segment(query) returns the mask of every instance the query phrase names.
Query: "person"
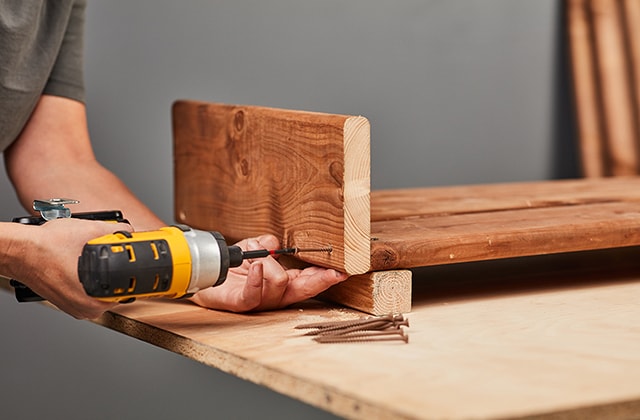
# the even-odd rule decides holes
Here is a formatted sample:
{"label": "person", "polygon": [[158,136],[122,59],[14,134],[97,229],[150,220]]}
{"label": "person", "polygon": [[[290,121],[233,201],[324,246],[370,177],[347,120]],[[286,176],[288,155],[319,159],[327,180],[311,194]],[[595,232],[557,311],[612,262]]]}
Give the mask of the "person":
{"label": "person", "polygon": [[[50,221],[39,227],[0,221],[0,275],[20,281],[67,313],[77,318],[94,318],[115,305],[88,297],[80,284],[77,273],[77,260],[85,243],[94,238],[119,230],[153,230],[166,225],[129,190],[119,178],[97,161],[90,142],[84,99],[83,68],[83,43],[85,0],[8,0],[0,2],[0,144],[8,176],[22,205],[29,210],[34,199],[61,197],[77,199],[81,203],[73,207],[75,211],[122,210],[131,225],[74,219],[61,219]],[[277,309],[308,298],[345,279],[346,275],[335,270],[313,267],[300,270],[287,270],[271,257],[232,268],[224,285],[200,291],[191,298],[194,302],[205,307],[238,312]],[[280,243],[272,234],[242,240],[239,244],[244,249],[278,248]]]}

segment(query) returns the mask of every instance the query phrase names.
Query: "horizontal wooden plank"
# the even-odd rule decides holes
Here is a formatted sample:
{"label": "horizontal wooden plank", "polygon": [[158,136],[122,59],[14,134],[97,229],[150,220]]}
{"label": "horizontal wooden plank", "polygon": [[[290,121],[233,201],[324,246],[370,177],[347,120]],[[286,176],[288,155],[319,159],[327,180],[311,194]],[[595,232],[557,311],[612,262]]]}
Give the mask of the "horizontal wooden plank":
{"label": "horizontal wooden plank", "polygon": [[566,206],[594,203],[604,203],[618,201],[640,201],[640,177],[618,177],[614,178],[601,178],[489,184],[422,188],[375,190],[371,192],[371,222],[431,216],[438,216],[484,212]]}
{"label": "horizontal wooden plank", "polygon": [[419,217],[372,222],[372,270],[382,270],[505,258],[523,256],[628,246],[640,244],[640,202],[612,202],[605,203],[495,211],[464,214]]}

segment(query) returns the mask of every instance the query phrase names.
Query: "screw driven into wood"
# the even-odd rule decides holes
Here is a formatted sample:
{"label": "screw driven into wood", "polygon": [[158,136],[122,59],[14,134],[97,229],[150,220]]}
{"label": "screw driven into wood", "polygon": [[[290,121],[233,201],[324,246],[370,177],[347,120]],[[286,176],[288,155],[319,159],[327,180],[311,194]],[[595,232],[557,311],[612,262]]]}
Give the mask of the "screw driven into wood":
{"label": "screw driven into wood", "polygon": [[268,256],[279,255],[294,255],[300,253],[321,252],[330,254],[334,250],[330,245],[326,247],[312,248],[305,248],[293,247],[271,250],[264,249],[262,250],[258,250],[242,251],[242,258],[244,259],[263,258]]}
{"label": "screw driven into wood", "polygon": [[331,254],[333,250],[333,248],[330,244],[329,246],[316,248],[301,248],[297,247],[293,248],[295,250],[295,254],[299,253],[314,252],[325,252]]}

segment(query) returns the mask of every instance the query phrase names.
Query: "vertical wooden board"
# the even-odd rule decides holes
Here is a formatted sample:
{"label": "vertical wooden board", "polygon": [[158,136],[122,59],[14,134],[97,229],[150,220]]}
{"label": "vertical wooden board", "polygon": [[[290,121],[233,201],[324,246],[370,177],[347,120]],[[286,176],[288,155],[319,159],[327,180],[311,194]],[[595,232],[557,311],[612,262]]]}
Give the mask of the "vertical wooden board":
{"label": "vertical wooden board", "polygon": [[630,68],[633,91],[632,92],[633,106],[636,123],[640,123],[640,3],[636,0],[623,0],[623,7],[626,31],[627,35],[626,38],[629,45],[629,52]]}
{"label": "vertical wooden board", "polygon": [[598,66],[599,82],[602,94],[603,112],[605,119],[606,138],[611,166],[611,175],[632,175],[638,173],[639,164],[638,159],[636,123],[631,98],[633,90],[629,72],[629,55],[625,41],[624,22],[622,18],[621,3],[616,0],[591,0],[595,37],[595,48]]}
{"label": "vertical wooden board", "polygon": [[588,0],[569,0],[566,2],[568,37],[574,90],[574,105],[576,109],[576,114],[583,175],[589,177],[600,177],[606,175],[606,171],[603,152],[603,139],[601,102],[597,90],[597,80],[595,70],[595,58],[593,52],[593,42],[594,36],[588,9]]}
{"label": "vertical wooden board", "polygon": [[359,117],[287,110],[254,106],[241,106],[191,101],[177,101],[173,107],[175,197],[175,219],[196,228],[220,231],[230,242],[270,232],[278,237],[284,246],[314,247],[331,245],[334,252],[299,254],[305,261],[353,274],[368,272],[370,264],[370,173],[369,124],[366,118]]}

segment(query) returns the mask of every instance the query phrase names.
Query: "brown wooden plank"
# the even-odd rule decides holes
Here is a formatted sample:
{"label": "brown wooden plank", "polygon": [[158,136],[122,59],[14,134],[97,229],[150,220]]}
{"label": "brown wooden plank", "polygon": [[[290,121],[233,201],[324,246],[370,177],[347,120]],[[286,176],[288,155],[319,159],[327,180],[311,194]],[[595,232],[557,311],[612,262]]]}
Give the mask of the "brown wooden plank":
{"label": "brown wooden plank", "polygon": [[375,315],[381,315],[393,313],[406,313],[411,311],[412,276],[410,270],[391,270],[387,271],[380,271],[353,276],[343,282],[333,286],[321,294],[322,298]]}
{"label": "brown wooden plank", "polygon": [[589,12],[589,0],[568,0],[566,4],[567,8],[567,24],[574,90],[574,105],[576,109],[577,125],[583,174],[588,177],[598,177],[606,175],[603,146],[602,110],[597,88],[593,42],[594,35]]}
{"label": "brown wooden plank", "polygon": [[607,148],[612,175],[626,175],[637,174],[640,166],[638,162],[637,129],[631,96],[633,89],[629,72],[629,53],[625,43],[624,24],[621,11],[621,2],[616,0],[592,0],[593,20],[595,33],[596,59],[598,64],[599,84],[601,89],[603,112],[606,121],[605,125]]}
{"label": "brown wooden plank", "polygon": [[597,86],[594,51],[594,37],[589,10],[589,0],[569,0],[566,2],[567,8],[567,24],[569,39],[569,49],[571,56],[571,71],[573,78],[574,105],[576,112],[578,135],[583,174],[588,177],[598,177],[606,174],[602,141],[604,136],[602,125],[602,112],[600,99]]}
{"label": "brown wooden plank", "polygon": [[521,256],[640,245],[640,202],[612,202],[609,203],[499,211],[414,218],[372,222],[372,271],[505,258]]}
{"label": "brown wooden plank", "polygon": [[[636,0],[623,0],[622,2],[625,22],[626,38],[629,50],[628,52],[629,66],[631,74],[632,86],[631,94],[632,98],[634,115],[636,124],[640,123],[640,3]],[[636,145],[640,144],[640,138],[637,138]],[[640,136],[639,132],[637,136]]]}
{"label": "brown wooden plank", "polygon": [[[640,240],[634,229],[640,228],[640,177],[628,177],[376,191],[369,195],[368,124],[364,118],[245,106],[239,106],[181,101],[174,106],[176,177],[176,212],[178,220],[198,228],[216,230],[233,239],[269,232],[278,235],[285,246],[335,246],[333,254],[309,255],[308,262],[338,269],[353,274],[473,261],[636,245]],[[332,293],[337,302],[371,312],[376,305],[387,305],[375,291],[376,277],[374,273],[335,288]],[[404,293],[398,301],[409,300]]]}
{"label": "brown wooden plank", "polygon": [[573,206],[583,204],[625,201],[640,201],[640,177],[616,177],[614,178],[603,178],[545,181],[509,183],[402,189],[377,190],[371,191],[371,222],[397,219],[497,211],[567,206]]}
{"label": "brown wooden plank", "polygon": [[249,106],[217,104],[191,101],[177,101],[173,109],[175,182],[175,212],[177,221],[202,229],[219,231],[231,241],[267,233],[277,235],[284,246],[313,247],[330,245],[334,249],[331,254],[312,253],[301,255],[308,262],[338,269],[351,274],[360,274],[369,271],[370,253],[370,223],[369,182],[370,177],[369,122],[363,117],[338,115]]}

